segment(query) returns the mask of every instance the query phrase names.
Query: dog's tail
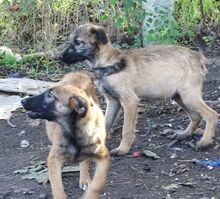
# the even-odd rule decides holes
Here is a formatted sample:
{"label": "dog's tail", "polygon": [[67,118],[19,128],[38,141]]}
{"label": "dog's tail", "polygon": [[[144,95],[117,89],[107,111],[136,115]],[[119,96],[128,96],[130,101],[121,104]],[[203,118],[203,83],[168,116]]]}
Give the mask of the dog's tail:
{"label": "dog's tail", "polygon": [[202,68],[202,74],[205,76],[208,70],[207,67],[208,63],[209,64],[208,60],[202,53],[198,52],[198,54],[201,70]]}
{"label": "dog's tail", "polygon": [[109,65],[101,67],[92,68],[92,69],[88,71],[91,72],[93,77],[96,79],[101,79],[102,77],[111,75],[119,72],[123,70],[126,66],[126,61],[123,57],[121,60],[113,65]]}
{"label": "dog's tail", "polygon": [[207,65],[210,64],[208,60],[207,59],[204,54],[205,54],[205,48],[203,46],[199,46],[197,47],[191,47],[190,49],[194,51],[195,55],[196,56],[198,61],[199,61],[199,65],[202,70],[202,75],[204,75],[205,76],[208,70],[207,69]]}

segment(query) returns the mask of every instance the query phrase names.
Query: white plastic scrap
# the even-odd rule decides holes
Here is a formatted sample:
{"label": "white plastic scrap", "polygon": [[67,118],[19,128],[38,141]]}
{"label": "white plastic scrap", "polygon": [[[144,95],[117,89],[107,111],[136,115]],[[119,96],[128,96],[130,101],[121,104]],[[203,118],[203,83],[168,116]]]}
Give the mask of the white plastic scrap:
{"label": "white plastic scrap", "polygon": [[24,148],[28,147],[30,145],[29,141],[25,140],[22,140],[20,144],[21,147]]}
{"label": "white plastic scrap", "polygon": [[8,124],[12,127],[17,127],[10,122],[10,118],[12,114],[12,111],[16,111],[15,110],[22,107],[21,103],[20,102],[22,98],[20,96],[16,95],[6,96],[1,96],[0,94],[0,119],[2,119],[7,120]]}
{"label": "white plastic scrap", "polygon": [[11,49],[5,46],[0,46],[0,54],[4,54],[9,55],[15,57],[16,61],[21,61],[22,59],[21,55],[16,53],[13,53]]}

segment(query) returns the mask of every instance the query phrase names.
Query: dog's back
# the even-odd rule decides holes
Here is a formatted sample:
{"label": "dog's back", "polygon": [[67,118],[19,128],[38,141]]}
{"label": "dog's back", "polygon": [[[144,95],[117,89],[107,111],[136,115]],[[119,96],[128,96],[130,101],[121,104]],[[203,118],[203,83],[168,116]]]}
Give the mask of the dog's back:
{"label": "dog's back", "polygon": [[147,65],[157,68],[163,70],[167,62],[169,65],[169,67],[174,67],[171,69],[175,70],[175,67],[178,71],[180,67],[181,68],[186,71],[192,70],[196,72],[200,72],[204,75],[206,74],[207,70],[206,66],[208,63],[207,59],[199,52],[191,50],[188,48],[180,46],[172,45],[157,45],[145,48],[140,48],[132,49],[125,51],[125,54],[131,58],[132,60],[136,62],[135,65],[137,67],[142,65],[142,61],[145,67],[147,67]]}

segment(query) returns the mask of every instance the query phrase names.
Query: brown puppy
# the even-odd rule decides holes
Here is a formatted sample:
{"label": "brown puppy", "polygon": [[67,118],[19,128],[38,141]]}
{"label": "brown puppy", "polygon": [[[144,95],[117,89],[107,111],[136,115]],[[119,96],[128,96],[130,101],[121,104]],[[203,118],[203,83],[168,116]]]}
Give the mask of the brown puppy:
{"label": "brown puppy", "polygon": [[119,72],[99,79],[96,82],[101,92],[104,93],[107,103],[107,109],[105,114],[107,131],[109,132],[122,105],[124,112],[124,120],[122,136],[122,140],[120,146],[111,152],[120,155],[128,153],[134,140],[135,136],[134,132],[137,119],[137,111],[138,103],[141,98],[153,98],[158,99],[171,98],[177,102],[186,112],[190,119],[189,125],[183,132],[173,135],[178,139],[182,139],[192,135],[193,132],[197,127],[202,117],[206,122],[206,128],[203,136],[197,144],[197,148],[204,147],[212,144],[218,116],[216,112],[204,103],[202,96],[202,89],[203,79],[207,71],[206,67],[207,61],[203,55],[197,52],[184,47],[169,45],[163,45],[137,49],[123,50],[115,49],[112,45],[105,33],[104,28],[91,24],[86,24],[78,27],[72,35],[71,45],[60,55],[59,59],[66,63],[73,63],[84,60],[88,60],[92,68],[111,66],[117,68],[123,66]]}
{"label": "brown puppy", "polygon": [[[28,110],[27,115],[33,119],[40,118],[47,120],[46,125],[47,135],[52,143],[52,147],[48,159],[48,165],[49,177],[52,189],[54,199],[67,199],[62,182],[61,169],[65,161],[69,158],[80,161],[80,179],[79,184],[82,189],[87,189],[82,198],[85,199],[96,199],[103,189],[106,179],[110,158],[108,150],[105,144],[106,134],[104,118],[102,111],[99,107],[99,103],[95,91],[94,85],[90,78],[87,74],[78,72],[79,73],[71,73],[65,76],[63,80],[55,86],[39,95],[22,100],[22,104],[25,109]],[[96,169],[92,182],[89,175],[89,161],[93,159],[96,163]]]}

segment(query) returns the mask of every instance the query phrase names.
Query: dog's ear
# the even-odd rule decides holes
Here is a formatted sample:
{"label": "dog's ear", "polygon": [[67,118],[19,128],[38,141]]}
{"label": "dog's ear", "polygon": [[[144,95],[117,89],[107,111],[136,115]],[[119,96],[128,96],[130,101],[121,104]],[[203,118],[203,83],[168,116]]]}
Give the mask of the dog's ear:
{"label": "dog's ear", "polygon": [[85,117],[86,114],[88,109],[87,101],[82,97],[80,96],[73,96],[71,97],[70,97],[69,101],[69,105],[71,109],[75,111],[80,117]]}
{"label": "dog's ear", "polygon": [[99,28],[97,29],[93,27],[91,29],[91,33],[95,35],[98,42],[102,43],[103,44],[107,44],[108,42],[108,38],[106,34],[104,29],[103,28]]}

